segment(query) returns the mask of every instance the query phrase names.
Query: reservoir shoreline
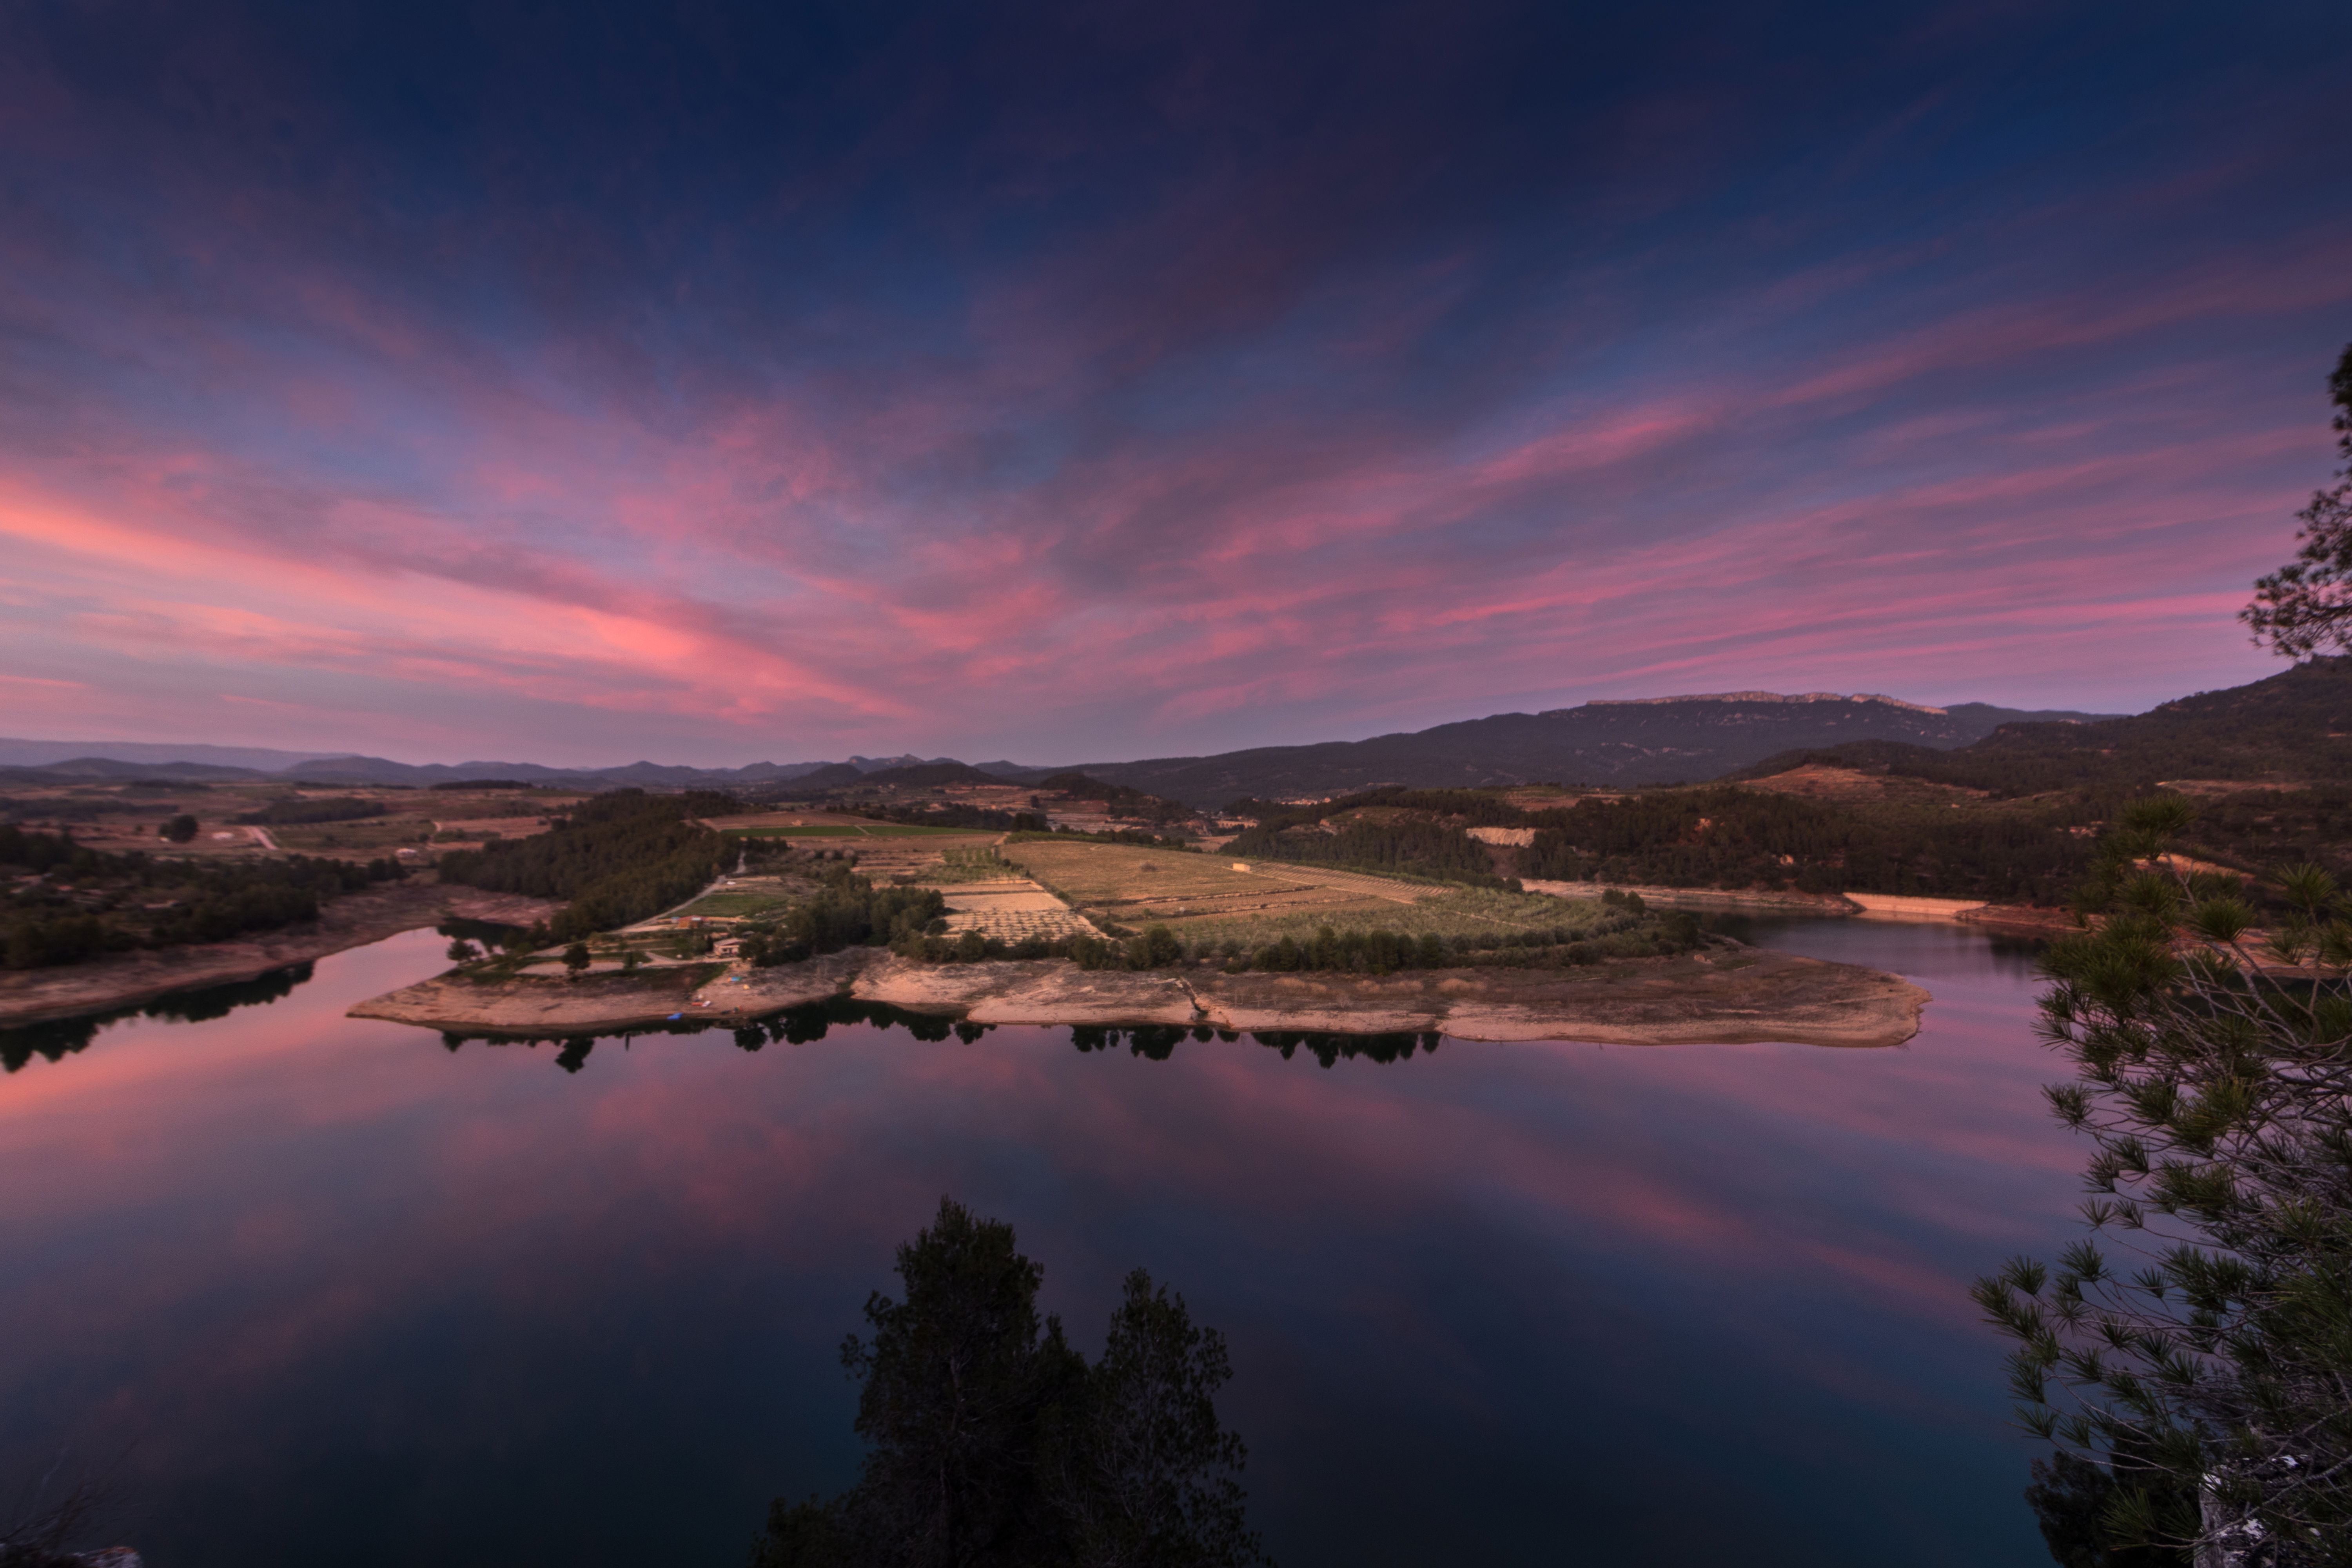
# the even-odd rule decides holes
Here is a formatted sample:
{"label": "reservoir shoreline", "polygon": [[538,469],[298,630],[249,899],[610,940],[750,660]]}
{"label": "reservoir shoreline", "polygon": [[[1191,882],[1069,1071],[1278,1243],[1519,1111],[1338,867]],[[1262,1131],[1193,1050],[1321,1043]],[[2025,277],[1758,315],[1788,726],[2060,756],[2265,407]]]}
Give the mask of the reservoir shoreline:
{"label": "reservoir shoreline", "polygon": [[474,975],[457,970],[358,1004],[349,1015],[470,1036],[542,1037],[608,1034],[685,1022],[742,1026],[789,1009],[839,998],[983,1024],[1186,1026],[1232,1030],[1374,1034],[1435,1032],[1471,1041],[1569,1039],[1639,1045],[1727,1044],[1769,1041],[1862,1047],[1897,1046],[1916,1034],[1928,992],[1880,970],[1741,947],[1664,959],[1622,960],[1569,970],[1471,969],[1406,972],[1390,975],[1227,973],[1206,971],[1087,971],[1066,960],[922,964],[875,949],[856,949],[768,969],[701,965],[579,977]]}

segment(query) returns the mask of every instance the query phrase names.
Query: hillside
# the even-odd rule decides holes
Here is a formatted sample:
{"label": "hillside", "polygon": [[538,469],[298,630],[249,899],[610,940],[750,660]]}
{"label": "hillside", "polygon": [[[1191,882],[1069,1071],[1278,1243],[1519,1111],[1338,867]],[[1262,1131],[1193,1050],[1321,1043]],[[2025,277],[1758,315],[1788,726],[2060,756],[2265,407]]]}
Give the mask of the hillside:
{"label": "hillside", "polygon": [[2079,724],[2007,722],[1967,746],[1948,750],[1879,738],[1780,752],[1737,772],[1736,778],[1763,778],[1811,764],[1920,779],[2011,797],[2067,790],[2146,790],[2162,783],[2330,783],[2352,779],[2352,658],[2315,658],[2249,685],[2168,701],[2146,714]]}
{"label": "hillside", "polygon": [[2039,721],[2065,727],[2100,715],[2023,711],[1975,703],[1937,710],[1874,695],[1739,693],[1600,702],[1534,714],[1506,714],[1358,742],[1254,749],[1215,755],[1087,765],[1080,770],[1092,776],[1203,806],[1245,797],[1275,799],[1323,796],[1393,784],[1419,787],[1481,787],[1541,781],[1619,784],[1673,783],[1713,778],[1780,752],[1862,742],[1891,742],[1925,748],[1953,748],[1977,742],[2008,722]]}

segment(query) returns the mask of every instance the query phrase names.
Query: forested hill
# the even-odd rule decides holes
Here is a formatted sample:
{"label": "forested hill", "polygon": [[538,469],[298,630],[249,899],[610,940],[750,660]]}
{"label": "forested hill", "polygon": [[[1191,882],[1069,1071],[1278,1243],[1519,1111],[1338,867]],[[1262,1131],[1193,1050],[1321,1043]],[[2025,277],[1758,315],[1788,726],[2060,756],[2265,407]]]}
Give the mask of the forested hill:
{"label": "forested hill", "polygon": [[1940,710],[1874,696],[1786,695],[1748,693],[1597,703],[1533,714],[1506,714],[1358,742],[1256,749],[1207,756],[1087,765],[1082,771],[1094,777],[1196,805],[1215,805],[1244,797],[1281,798],[1328,795],[1390,784],[1426,787],[1499,785],[1538,781],[1632,784],[1706,780],[1781,752],[1858,742],[1893,742],[1926,748],[1956,748],[1981,739],[2006,722],[2094,720],[2100,715],[2021,711],[1975,702]]}
{"label": "forested hill", "polygon": [[2352,779],[2352,658],[2313,658],[2251,685],[2181,698],[2140,715],[2084,724],[2006,723],[1966,747],[1948,750],[1875,739],[1831,746],[1790,749],[1741,770],[1735,777],[1764,778],[1808,764],[1826,764],[1925,779],[2011,796],[2076,788],[2146,790],[2162,782],[2209,780],[2326,783]]}

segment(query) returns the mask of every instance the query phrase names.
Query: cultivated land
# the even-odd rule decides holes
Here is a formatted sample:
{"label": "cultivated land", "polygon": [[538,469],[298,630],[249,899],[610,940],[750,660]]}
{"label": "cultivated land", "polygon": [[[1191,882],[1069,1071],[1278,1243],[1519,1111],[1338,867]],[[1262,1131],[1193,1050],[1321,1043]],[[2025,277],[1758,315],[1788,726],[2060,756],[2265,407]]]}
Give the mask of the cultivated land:
{"label": "cultivated land", "polygon": [[1089,918],[1129,926],[1164,925],[1190,946],[1231,942],[1249,950],[1284,938],[1305,939],[1327,925],[1337,931],[1387,930],[1419,938],[1600,928],[1618,918],[1597,900],[1570,900],[1273,861],[1235,862],[1228,858],[1098,845],[1034,842],[1009,844],[999,852]]}
{"label": "cultivated land", "polygon": [[[476,964],[369,1001],[352,1013],[461,1034],[563,1036],[699,1023],[741,1026],[781,1010],[843,998],[976,1022],[1376,1034],[1439,1032],[1478,1040],[1575,1039],[1642,1045],[1780,1040],[1831,1046],[1892,1046],[1914,1034],[1927,993],[1874,971],[1718,943],[1672,958],[1598,959],[1573,968],[1425,967],[1381,974],[1227,973],[1215,952],[1310,937],[1321,928],[1488,938],[1515,932],[1604,936],[1636,929],[1643,918],[1612,905],[1294,866],[1235,868],[1229,859],[1084,842],[993,843],[984,835],[887,847],[887,881],[938,889],[947,900],[946,934],[972,931],[1007,943],[1164,925],[1198,956],[1149,970],[1088,969],[1065,959],[929,963],[864,946],[765,968],[703,953],[687,922],[720,931],[779,914],[816,886],[798,866],[772,877],[727,877],[682,908],[590,944],[596,962],[579,981],[559,976],[553,947],[516,964]],[[643,967],[622,973],[620,959],[633,950]],[[861,847],[860,871],[884,872]],[[1000,863],[1032,873],[1024,878],[993,873]]]}

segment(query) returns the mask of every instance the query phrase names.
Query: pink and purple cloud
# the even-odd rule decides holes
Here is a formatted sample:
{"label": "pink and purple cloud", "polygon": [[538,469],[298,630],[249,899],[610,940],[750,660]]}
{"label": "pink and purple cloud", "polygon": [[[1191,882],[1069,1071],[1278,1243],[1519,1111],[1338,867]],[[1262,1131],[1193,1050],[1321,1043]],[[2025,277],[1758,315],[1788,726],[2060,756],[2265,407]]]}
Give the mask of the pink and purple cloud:
{"label": "pink and purple cloud", "polygon": [[15,15],[0,36],[0,731],[336,747],[422,760],[736,763],[904,751],[1070,762],[1361,735],[1594,697],[1759,686],[2126,710],[2268,672],[2231,619],[2252,579],[2290,552],[2291,513],[2328,468],[2321,376],[2352,327],[2352,191],[2320,128],[2352,27],[2178,16],[2118,31],[2090,9],[2000,16],[1927,6],[1770,30],[1733,8],[1693,19],[1414,6],[1285,21],[1042,10],[646,25],[588,9],[560,30],[493,9],[415,12],[408,25],[258,5],[197,24],[165,8]]}

